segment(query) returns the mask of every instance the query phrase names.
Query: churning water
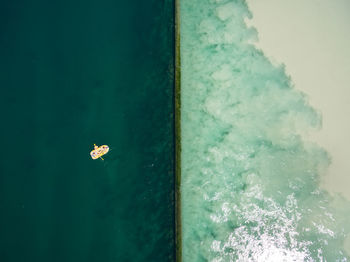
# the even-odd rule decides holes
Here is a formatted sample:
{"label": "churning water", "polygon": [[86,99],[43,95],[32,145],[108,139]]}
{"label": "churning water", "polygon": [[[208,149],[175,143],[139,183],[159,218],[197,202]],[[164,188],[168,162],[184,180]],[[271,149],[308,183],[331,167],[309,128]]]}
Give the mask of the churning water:
{"label": "churning water", "polygon": [[182,108],[182,196],[183,256],[185,262],[206,261],[349,261],[349,256],[342,248],[349,229],[346,219],[350,217],[349,203],[340,196],[331,196],[319,187],[320,177],[330,164],[330,157],[325,150],[307,139],[307,132],[321,127],[321,115],[310,106],[305,95],[294,88],[292,79],[286,74],[283,66],[274,65],[252,44],[258,39],[255,28],[248,28],[245,22],[251,15],[245,2],[241,0],[182,0],[180,9],[181,21],[181,90]]}

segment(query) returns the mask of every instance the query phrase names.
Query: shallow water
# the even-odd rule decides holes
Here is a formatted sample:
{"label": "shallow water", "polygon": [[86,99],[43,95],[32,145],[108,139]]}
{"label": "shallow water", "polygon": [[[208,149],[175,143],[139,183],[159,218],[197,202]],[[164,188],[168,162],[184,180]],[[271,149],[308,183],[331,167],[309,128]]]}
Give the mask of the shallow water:
{"label": "shallow water", "polygon": [[308,131],[321,128],[322,119],[317,111],[310,106],[305,95],[294,88],[292,79],[286,74],[283,65],[275,66],[252,44],[258,38],[255,28],[247,28],[245,20],[251,16],[245,1],[217,0],[181,0],[181,45],[182,153],[182,196],[183,256],[185,261],[348,261],[349,256],[342,247],[349,230],[347,219],[350,215],[349,203],[340,196],[332,196],[320,188],[320,176],[325,173],[330,162],[330,155],[318,145],[307,140],[306,135]]}
{"label": "shallow water", "polygon": [[[0,15],[0,75],[1,143],[5,151],[0,160],[0,262],[26,261],[174,261],[173,135],[173,1],[126,2],[105,0],[99,1],[73,1],[13,0],[1,2]],[[93,143],[110,145],[111,150],[105,157],[105,161],[91,159],[89,154],[93,147]]]}
{"label": "shallow water", "polygon": [[[259,40],[255,44],[264,51],[265,55],[278,63],[283,62],[286,66],[286,72],[291,75],[295,88],[304,92],[308,95],[311,104],[322,113],[322,129],[312,133],[310,137],[325,148],[331,156],[331,164],[321,182],[329,192],[339,192],[350,201],[350,192],[348,188],[350,181],[350,163],[348,159],[350,152],[350,124],[348,120],[350,112],[350,106],[348,102],[350,95],[349,85],[350,81],[350,49],[346,48],[350,45],[350,18],[348,14],[350,9],[350,2],[346,0],[329,1],[325,0],[310,0],[306,2],[302,0],[281,1],[277,0],[265,0],[261,1],[247,0],[248,6],[253,14],[253,18],[247,22],[254,25],[259,33]],[[350,252],[350,242],[348,246]]]}

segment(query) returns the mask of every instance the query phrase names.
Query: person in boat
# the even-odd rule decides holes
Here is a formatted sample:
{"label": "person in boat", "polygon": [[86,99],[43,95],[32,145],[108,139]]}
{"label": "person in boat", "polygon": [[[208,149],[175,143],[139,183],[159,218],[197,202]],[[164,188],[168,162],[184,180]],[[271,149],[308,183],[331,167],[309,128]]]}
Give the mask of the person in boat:
{"label": "person in boat", "polygon": [[106,145],[98,146],[95,144],[94,143],[94,148],[90,153],[91,156],[93,160],[100,158],[103,160],[102,156],[108,153],[109,149],[110,148]]}

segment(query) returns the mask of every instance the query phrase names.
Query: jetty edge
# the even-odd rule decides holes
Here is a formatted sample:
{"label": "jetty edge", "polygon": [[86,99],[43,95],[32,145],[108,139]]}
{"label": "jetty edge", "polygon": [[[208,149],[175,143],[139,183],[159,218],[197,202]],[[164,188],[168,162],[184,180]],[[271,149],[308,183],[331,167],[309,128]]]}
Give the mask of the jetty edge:
{"label": "jetty edge", "polygon": [[174,94],[175,116],[175,124],[174,122],[175,128],[175,252],[176,262],[182,262],[182,229],[181,222],[182,218],[181,213],[181,70],[180,47],[180,0],[175,0],[175,6],[174,10],[175,14],[175,78]]}

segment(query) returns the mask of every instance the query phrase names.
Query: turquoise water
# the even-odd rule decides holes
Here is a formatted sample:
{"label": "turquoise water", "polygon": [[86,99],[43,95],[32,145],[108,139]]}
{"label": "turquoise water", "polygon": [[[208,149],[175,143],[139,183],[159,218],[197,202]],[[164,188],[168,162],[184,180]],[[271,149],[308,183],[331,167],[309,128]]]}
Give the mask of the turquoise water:
{"label": "turquoise water", "polygon": [[[66,0],[55,1],[35,0],[6,0],[0,2],[0,79],[1,145],[4,150],[0,158],[0,262],[50,262],[173,261],[175,256],[174,235],[174,142],[173,111],[174,13],[173,0],[159,1]],[[108,144],[111,150],[103,160],[92,160],[89,154],[95,144]]]}
{"label": "turquoise water", "polygon": [[349,203],[340,196],[331,196],[319,187],[320,178],[325,172],[331,161],[331,157],[323,148],[307,140],[307,133],[323,127],[320,113],[309,105],[307,97],[293,87],[293,80],[286,74],[283,65],[273,65],[252,43],[257,40],[258,34],[254,28],[247,28],[245,22],[251,15],[245,2],[240,0],[181,0],[181,38],[182,160],[182,201],[183,257],[185,262],[208,261],[349,261],[350,257],[342,247],[350,229],[347,221],[350,216]]}

